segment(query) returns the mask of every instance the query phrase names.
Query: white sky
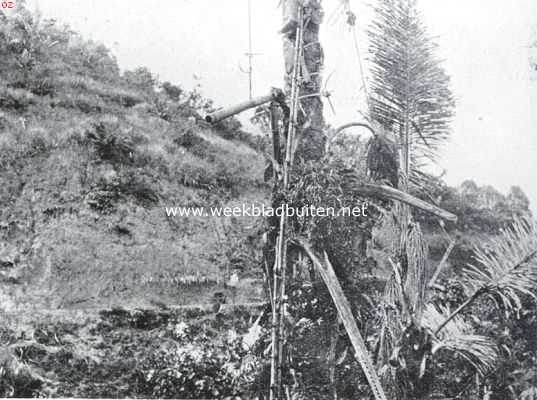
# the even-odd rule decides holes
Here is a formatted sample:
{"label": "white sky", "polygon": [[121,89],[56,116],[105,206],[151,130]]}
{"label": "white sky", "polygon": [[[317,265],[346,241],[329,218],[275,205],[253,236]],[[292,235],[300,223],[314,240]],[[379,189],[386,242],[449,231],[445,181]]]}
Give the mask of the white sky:
{"label": "white sky", "polygon": [[[532,200],[532,210],[537,211],[537,160],[537,74],[531,79],[528,61],[530,56],[529,43],[537,38],[537,3],[533,0],[421,0],[420,5],[424,21],[430,33],[436,37],[447,71],[452,77],[452,86],[457,102],[457,114],[453,127],[453,135],[440,160],[440,165],[447,170],[446,180],[454,186],[471,177],[479,184],[491,184],[505,193],[511,185],[520,185]],[[124,70],[146,65],[163,80],[168,80],[190,89],[199,82],[204,94],[221,106],[246,99],[248,94],[248,76],[240,71],[239,64],[246,65],[244,53],[248,50],[247,0],[32,0],[45,15],[67,23],[86,37],[106,44],[113,52]],[[337,113],[335,116],[326,106],[326,119],[335,125],[360,119],[358,112],[363,103],[358,66],[351,35],[342,18],[324,25],[322,34],[326,57],[326,74],[335,71],[327,87],[332,91]],[[253,9],[253,34],[254,52],[262,53],[254,62],[254,95],[265,94],[270,86],[282,86],[282,59],[281,40],[277,33],[281,23],[281,13],[276,0],[251,0]],[[350,0],[358,17],[361,48],[366,49],[364,30],[372,15],[364,0]],[[339,4],[337,0],[323,0],[327,20]]]}

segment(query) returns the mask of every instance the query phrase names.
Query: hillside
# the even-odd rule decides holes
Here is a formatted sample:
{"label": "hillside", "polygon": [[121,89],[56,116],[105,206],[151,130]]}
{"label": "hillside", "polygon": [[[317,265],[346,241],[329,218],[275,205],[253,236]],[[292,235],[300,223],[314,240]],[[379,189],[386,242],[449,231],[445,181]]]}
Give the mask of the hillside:
{"label": "hillside", "polygon": [[[179,304],[205,302],[214,290],[221,290],[229,260],[241,252],[241,241],[258,228],[250,221],[207,218],[168,218],[164,207],[181,206],[217,206],[264,199],[266,191],[262,178],[264,159],[258,148],[261,141],[242,132],[236,121],[214,128],[200,126],[195,121],[212,106],[197,91],[187,92],[168,82],[162,83],[144,68],[122,73],[113,57],[104,46],[85,40],[68,28],[29,15],[23,10],[17,16],[3,22],[0,29],[0,265],[2,276],[2,308],[9,309],[28,306],[50,308],[124,306],[156,303]],[[211,290],[199,291],[199,285],[207,285]]]}

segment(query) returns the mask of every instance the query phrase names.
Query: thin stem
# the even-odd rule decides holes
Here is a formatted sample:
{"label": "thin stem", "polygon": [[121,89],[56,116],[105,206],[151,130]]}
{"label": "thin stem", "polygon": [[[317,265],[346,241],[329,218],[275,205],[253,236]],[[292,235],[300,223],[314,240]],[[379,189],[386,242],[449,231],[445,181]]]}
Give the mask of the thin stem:
{"label": "thin stem", "polygon": [[455,240],[452,240],[450,243],[443,256],[435,271],[428,284],[428,287],[432,287],[435,283],[443,269],[455,245]]}
{"label": "thin stem", "polygon": [[[272,352],[270,386],[270,400],[278,400],[282,398],[282,375],[283,353],[283,339],[285,335],[284,325],[285,302],[284,304],[285,288],[285,276],[287,265],[287,248],[286,237],[287,221],[286,214],[283,212],[280,218],[279,231],[277,243],[275,269],[274,300],[275,308],[273,312],[272,341]],[[294,63],[290,102],[291,102],[289,125],[287,137],[285,160],[283,167],[283,182],[280,182],[284,193],[288,191],[292,164],[293,163],[292,150],[293,141],[296,130],[299,87],[299,63],[302,52],[304,23],[303,18],[303,9],[299,5],[298,14],[298,24],[296,29]],[[278,282],[279,286],[275,283]]]}
{"label": "thin stem", "polygon": [[471,304],[485,291],[483,286],[477,290],[463,303],[453,312],[449,315],[443,323],[435,330],[434,335],[436,335],[454,318],[464,309]]}
{"label": "thin stem", "polygon": [[361,122],[350,122],[339,127],[335,130],[334,135],[335,136],[345,129],[352,127],[362,127],[367,129],[374,135],[376,135],[375,131],[372,128],[369,124]]}

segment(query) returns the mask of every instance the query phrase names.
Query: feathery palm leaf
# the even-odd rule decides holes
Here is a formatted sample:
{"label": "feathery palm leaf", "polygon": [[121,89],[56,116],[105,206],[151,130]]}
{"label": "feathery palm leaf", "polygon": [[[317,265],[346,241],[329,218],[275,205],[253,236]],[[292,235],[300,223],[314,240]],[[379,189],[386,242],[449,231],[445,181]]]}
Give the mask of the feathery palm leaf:
{"label": "feathery palm leaf", "polygon": [[449,86],[449,78],[435,56],[436,46],[427,35],[420,21],[415,0],[382,0],[375,8],[376,17],[369,30],[372,81],[371,117],[398,135],[401,145],[408,143],[410,161],[418,162],[424,158],[434,159],[441,144],[445,142],[449,135],[449,126],[453,113],[454,101]]}
{"label": "feathery palm leaf", "polygon": [[[469,362],[481,375],[486,375],[494,366],[497,356],[497,350],[495,345],[490,338],[480,335],[474,334],[471,327],[459,316],[450,320],[443,330],[436,336],[433,335],[432,355],[443,349],[451,351],[459,355]],[[424,311],[422,321],[423,327],[433,332],[437,326],[447,319],[449,313],[447,309],[438,308],[432,304],[428,304]]]}
{"label": "feathery palm leaf", "polygon": [[520,308],[519,294],[526,294],[535,297],[534,291],[537,286],[537,224],[534,220],[520,219],[514,222],[512,226],[502,231],[500,235],[494,238],[486,246],[474,248],[476,265],[469,265],[463,272],[464,284],[468,293],[481,293],[486,294],[496,302],[500,301],[503,306],[508,310]]}

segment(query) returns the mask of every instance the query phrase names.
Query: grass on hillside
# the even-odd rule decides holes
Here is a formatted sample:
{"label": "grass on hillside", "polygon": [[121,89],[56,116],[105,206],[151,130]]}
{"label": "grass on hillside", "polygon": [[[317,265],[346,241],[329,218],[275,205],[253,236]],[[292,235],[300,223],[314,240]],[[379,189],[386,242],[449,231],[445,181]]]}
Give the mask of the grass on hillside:
{"label": "grass on hillside", "polygon": [[177,277],[194,275],[220,282],[230,259],[241,247],[241,240],[256,232],[262,221],[166,218],[164,206],[214,206],[252,197],[263,200],[267,192],[262,178],[264,159],[259,151],[262,141],[241,131],[238,123],[233,120],[212,128],[198,125],[196,121],[212,105],[196,91],[188,92],[168,82],[161,82],[145,68],[121,73],[115,59],[104,46],[85,40],[67,27],[31,15],[23,9],[0,26],[0,229],[0,256],[4,306],[12,307],[34,304],[55,308],[76,305],[127,303],[206,301],[211,291],[188,290],[172,283]]}

